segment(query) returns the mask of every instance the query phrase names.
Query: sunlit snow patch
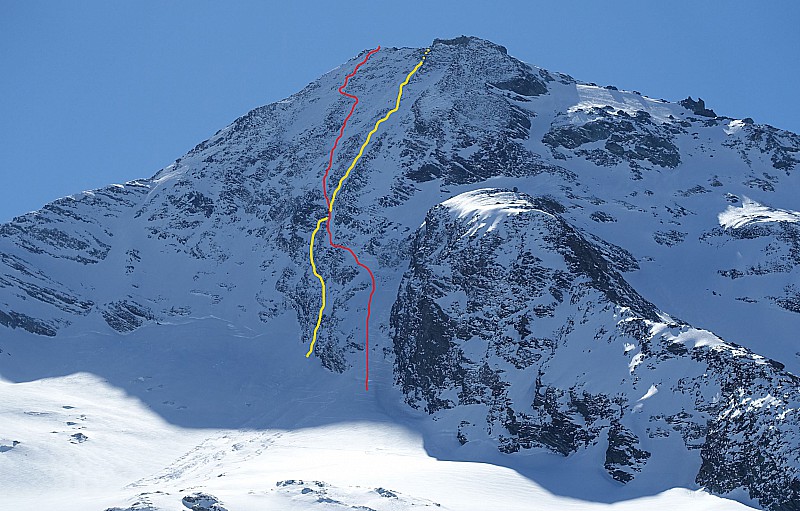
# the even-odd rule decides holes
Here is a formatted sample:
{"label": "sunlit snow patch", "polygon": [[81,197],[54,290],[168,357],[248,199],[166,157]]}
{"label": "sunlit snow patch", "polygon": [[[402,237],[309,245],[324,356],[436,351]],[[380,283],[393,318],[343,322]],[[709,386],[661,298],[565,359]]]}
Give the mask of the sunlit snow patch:
{"label": "sunlit snow patch", "polygon": [[719,346],[729,346],[714,334],[706,330],[690,328],[676,335],[671,334],[667,329],[667,325],[661,324],[656,324],[650,329],[653,336],[661,334],[663,339],[672,343],[677,343],[685,345],[690,344],[694,348],[708,347],[713,348]]}
{"label": "sunlit snow patch", "polygon": [[453,212],[460,219],[467,218],[471,226],[466,235],[470,237],[485,227],[487,231],[491,231],[507,217],[530,211],[532,207],[529,202],[512,192],[489,189],[480,189],[461,194],[445,201],[441,204]]}
{"label": "sunlit snow patch", "polygon": [[639,412],[644,407],[642,402],[653,396],[658,393],[658,389],[657,389],[656,385],[651,385],[648,390],[643,396],[638,399],[636,403],[633,407],[633,412]]}
{"label": "sunlit snow patch", "polygon": [[647,392],[640,398],[637,401],[641,402],[651,397],[657,393],[658,393],[658,389],[657,389],[656,385],[651,385]]}
{"label": "sunlit snow patch", "polygon": [[728,135],[733,135],[739,132],[747,124],[742,120],[734,120],[729,123],[727,127],[724,128],[724,132]]}
{"label": "sunlit snow patch", "polygon": [[770,208],[745,197],[741,207],[728,206],[726,210],[718,214],[719,225],[725,228],[739,228],[752,223],[778,222],[782,221],[791,222],[796,222],[800,221],[800,213],[795,211]]}
{"label": "sunlit snow patch", "polygon": [[601,109],[611,105],[613,109],[611,113],[615,115],[614,111],[621,111],[634,116],[640,111],[646,111],[656,120],[662,123],[667,122],[671,115],[678,115],[682,107],[674,104],[666,103],[643,96],[591,85],[577,84],[576,89],[578,97],[578,102],[569,108],[567,112],[573,122],[584,123],[599,119],[595,115],[588,113],[597,108]]}

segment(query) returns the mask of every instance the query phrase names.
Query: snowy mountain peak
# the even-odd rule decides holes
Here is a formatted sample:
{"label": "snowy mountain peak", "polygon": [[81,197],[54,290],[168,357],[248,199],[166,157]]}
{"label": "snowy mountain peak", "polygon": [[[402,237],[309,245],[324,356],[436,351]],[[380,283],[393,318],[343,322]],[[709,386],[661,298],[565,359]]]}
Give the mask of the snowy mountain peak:
{"label": "snowy mountain peak", "polygon": [[[636,498],[677,487],[709,490],[773,510],[800,506],[800,438],[796,426],[799,361],[794,334],[800,327],[800,205],[797,198],[800,136],[768,126],[718,116],[699,99],[674,103],[574,79],[521,62],[495,43],[465,36],[434,41],[424,63],[405,88],[397,113],[380,126],[336,201],[331,234],[374,270],[377,285],[370,326],[370,394],[359,392],[366,367],[364,321],[371,281],[345,254],[318,236],[314,254],[329,291],[313,358],[305,359],[321,298],[321,288],[309,265],[309,235],[327,210],[321,187],[330,149],[352,102],[337,91],[363,55],[354,57],[286,99],[250,111],[151,177],[63,198],[0,226],[0,376],[15,383],[89,373],[113,382],[170,423],[185,427],[296,428],[329,426],[328,414],[317,407],[343,392],[355,403],[346,413],[383,421],[412,419],[435,457],[490,461],[527,473],[551,452],[565,458],[552,466],[586,475],[586,488],[571,489],[574,498],[600,498],[584,490]],[[382,48],[350,79],[346,90],[360,99],[333,158],[329,182],[340,180],[372,128],[395,104],[399,85],[423,56],[425,48]],[[205,443],[186,463],[211,463]],[[181,383],[168,379],[177,370]]]}

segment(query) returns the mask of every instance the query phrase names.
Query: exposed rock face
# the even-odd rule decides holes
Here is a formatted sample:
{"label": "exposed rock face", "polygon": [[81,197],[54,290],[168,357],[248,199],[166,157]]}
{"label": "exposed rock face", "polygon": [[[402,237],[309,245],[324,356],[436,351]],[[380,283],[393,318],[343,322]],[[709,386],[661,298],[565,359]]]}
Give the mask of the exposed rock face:
{"label": "exposed rock face", "polygon": [[[681,162],[679,149],[674,142],[674,134],[687,133],[682,123],[676,120],[670,123],[653,122],[649,113],[639,110],[633,116],[621,110],[592,107],[585,110],[584,114],[598,118],[579,125],[574,124],[566,114],[556,118],[551,129],[545,135],[542,141],[552,148],[553,156],[558,159],[567,159],[559,148],[570,150],[571,154],[584,157],[597,165],[613,167],[625,161],[637,172],[643,164],[669,168],[677,167]],[[603,142],[602,148],[598,147],[598,142]]]}
{"label": "exposed rock face", "polygon": [[[665,316],[629,287],[611,260],[550,208],[525,195],[501,190],[481,190],[462,194],[431,209],[412,246],[412,258],[392,312],[396,379],[411,406],[422,408],[445,424],[458,420],[457,436],[464,445],[476,429],[493,438],[504,453],[541,447],[565,455],[605,445],[604,467],[611,478],[626,484],[660,456],[669,456],[668,437],[677,436],[688,451],[699,449],[702,461],[696,482],[721,493],[744,487],[767,508],[790,509],[799,502],[800,427],[796,418],[800,405],[800,379],[783,371],[782,365]],[[469,407],[471,421],[463,421],[464,407]]]}
{"label": "exposed rock face", "polygon": [[218,499],[210,494],[200,492],[185,496],[182,498],[182,502],[185,507],[194,511],[228,511],[220,504]]}
{"label": "exposed rock face", "polygon": [[625,483],[630,482],[634,477],[634,473],[641,471],[651,453],[637,448],[639,442],[637,437],[618,423],[613,423],[608,430],[608,445],[605,458],[604,467],[611,477],[620,482]]}
{"label": "exposed rock face", "polygon": [[704,101],[700,97],[696,102],[690,96],[682,101],[681,100],[679,104],[694,113],[694,114],[712,118],[717,117],[716,113],[712,110],[705,107]]}

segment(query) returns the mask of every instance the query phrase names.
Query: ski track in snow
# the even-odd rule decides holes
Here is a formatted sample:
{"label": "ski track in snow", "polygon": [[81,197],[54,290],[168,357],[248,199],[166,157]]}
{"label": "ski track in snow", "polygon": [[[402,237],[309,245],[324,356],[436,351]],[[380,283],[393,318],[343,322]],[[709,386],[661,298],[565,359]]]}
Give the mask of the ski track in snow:
{"label": "ski track in snow", "polygon": [[[388,421],[359,421],[287,431],[278,429],[194,430],[165,424],[156,414],[94,375],[76,375],[22,384],[0,383],[0,399],[4,404],[3,435],[21,439],[13,449],[0,453],[0,473],[4,474],[3,508],[21,511],[55,508],[65,511],[103,510],[109,507],[148,503],[153,509],[175,511],[182,510],[181,499],[198,491],[215,496],[228,511],[267,509],[305,510],[372,509],[379,511],[425,509],[460,511],[485,511],[488,507],[512,511],[529,509],[590,511],[613,510],[631,511],[647,507],[729,511],[750,509],[701,492],[675,489],[657,495],[609,504],[582,501],[550,493],[513,470],[496,465],[435,460],[426,453],[420,436]],[[69,417],[84,417],[79,426],[89,439],[82,443],[70,443]],[[338,406],[348,406],[339,393]],[[14,415],[16,410],[27,410],[27,414]]]}

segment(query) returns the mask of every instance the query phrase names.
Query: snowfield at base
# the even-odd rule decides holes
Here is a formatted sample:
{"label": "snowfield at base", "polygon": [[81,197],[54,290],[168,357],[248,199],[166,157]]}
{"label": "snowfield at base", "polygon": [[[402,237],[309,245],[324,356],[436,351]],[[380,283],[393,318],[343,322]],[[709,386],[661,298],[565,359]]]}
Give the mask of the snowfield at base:
{"label": "snowfield at base", "polygon": [[[0,395],[3,438],[20,441],[14,448],[0,454],[3,508],[18,511],[57,509],[61,511],[103,510],[112,507],[125,508],[139,502],[160,510],[177,511],[186,509],[180,499],[199,491],[215,496],[227,511],[279,509],[289,511],[353,509],[396,510],[419,509],[464,510],[601,510],[678,509],[733,511],[752,508],[699,491],[672,489],[654,495],[612,503],[589,502],[553,494],[512,469],[486,463],[442,461],[427,455],[421,436],[378,415],[374,419],[298,429],[197,429],[170,425],[141,403],[95,375],[82,373],[24,383],[0,382]],[[87,435],[84,442],[70,442],[72,431]],[[337,404],[347,406],[347,394]]]}

